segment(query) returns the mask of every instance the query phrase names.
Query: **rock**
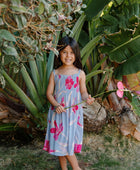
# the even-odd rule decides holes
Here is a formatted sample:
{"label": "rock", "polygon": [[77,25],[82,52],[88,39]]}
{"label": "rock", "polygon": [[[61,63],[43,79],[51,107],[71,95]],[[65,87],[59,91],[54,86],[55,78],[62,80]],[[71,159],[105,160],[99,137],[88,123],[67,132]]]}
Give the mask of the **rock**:
{"label": "rock", "polygon": [[101,131],[103,126],[106,122],[107,114],[105,108],[96,101],[91,105],[87,105],[86,103],[83,104],[84,118],[84,130],[88,132],[99,132]]}

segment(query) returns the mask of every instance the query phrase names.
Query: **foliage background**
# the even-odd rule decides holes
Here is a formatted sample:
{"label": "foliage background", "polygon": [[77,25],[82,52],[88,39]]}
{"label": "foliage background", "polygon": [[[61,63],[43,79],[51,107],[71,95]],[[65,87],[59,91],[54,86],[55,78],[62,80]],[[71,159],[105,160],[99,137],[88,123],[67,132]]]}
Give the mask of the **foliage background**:
{"label": "foliage background", "polygon": [[[10,107],[12,107],[14,103],[26,106],[23,114],[22,112],[22,119],[29,120],[29,119],[39,128],[46,127],[46,116],[49,104],[47,102],[45,94],[50,73],[52,71],[53,67],[54,56],[58,54],[56,47],[58,41],[62,36],[67,35],[74,37],[80,45],[82,61],[83,67],[87,75],[86,80],[88,90],[93,96],[100,93],[104,93],[111,83],[113,82],[114,78],[123,80],[123,76],[134,73],[139,72],[140,58],[139,44],[140,38],[140,28],[139,24],[140,16],[140,2],[137,0],[134,1],[130,0],[107,0],[103,3],[99,0],[98,2],[94,0],[86,1],[80,1],[76,0],[67,2],[56,0],[47,1],[43,0],[32,1],[12,0],[10,1],[6,0],[4,1],[0,1],[0,36],[0,77],[1,85],[0,91],[6,98],[11,103]],[[5,123],[0,126],[2,131],[12,126],[19,125],[20,120],[13,120],[12,125]],[[139,107],[134,103],[139,103],[139,99],[136,95],[135,98],[136,102],[132,102],[137,114],[139,114]],[[33,126],[29,122],[24,125],[25,127]],[[100,96],[102,97],[107,99],[106,96]]]}

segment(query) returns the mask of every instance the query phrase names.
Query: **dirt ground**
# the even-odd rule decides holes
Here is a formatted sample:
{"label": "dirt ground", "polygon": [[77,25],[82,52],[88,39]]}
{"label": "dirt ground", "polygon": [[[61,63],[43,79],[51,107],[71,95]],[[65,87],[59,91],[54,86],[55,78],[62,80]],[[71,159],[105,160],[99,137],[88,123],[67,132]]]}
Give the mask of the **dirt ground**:
{"label": "dirt ground", "polygon": [[[104,128],[99,134],[93,133],[84,133],[83,146],[81,154],[77,154],[77,156],[80,166],[83,170],[140,170],[140,142],[136,141],[133,137],[126,137],[121,135],[116,125],[107,124]],[[6,135],[4,136],[0,135],[0,169],[3,170],[61,170],[57,157],[49,155],[49,154],[42,150],[43,145],[44,141],[44,136],[40,138],[40,137],[33,139],[22,134],[19,139],[18,137],[11,134],[10,136]],[[68,169],[71,170],[69,163],[68,165]]]}

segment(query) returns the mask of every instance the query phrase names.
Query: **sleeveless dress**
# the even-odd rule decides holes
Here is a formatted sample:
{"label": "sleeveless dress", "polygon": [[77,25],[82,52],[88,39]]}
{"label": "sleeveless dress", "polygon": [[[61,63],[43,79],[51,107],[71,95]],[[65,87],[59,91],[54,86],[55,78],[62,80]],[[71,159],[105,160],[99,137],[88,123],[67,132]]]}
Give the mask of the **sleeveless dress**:
{"label": "sleeveless dress", "polygon": [[82,148],[83,130],[83,111],[82,104],[77,104],[81,102],[81,96],[79,88],[79,81],[80,69],[77,74],[69,75],[60,75],[55,74],[55,70],[53,70],[55,85],[54,93],[54,97],[60,105],[61,105],[66,108],[66,112],[63,112],[59,114],[55,112],[55,108],[51,105],[49,109],[48,116],[47,125],[47,129],[44,146],[43,149],[53,155],[59,156],[72,155],[75,153],[80,153]]}

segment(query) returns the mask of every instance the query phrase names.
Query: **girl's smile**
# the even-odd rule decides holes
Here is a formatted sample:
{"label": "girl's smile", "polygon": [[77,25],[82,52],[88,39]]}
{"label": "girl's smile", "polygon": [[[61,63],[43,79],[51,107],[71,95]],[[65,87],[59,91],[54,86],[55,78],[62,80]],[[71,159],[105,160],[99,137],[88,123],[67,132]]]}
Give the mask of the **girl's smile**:
{"label": "girl's smile", "polygon": [[75,55],[71,47],[68,45],[68,46],[64,48],[64,49],[60,51],[60,58],[63,64],[63,65],[68,66],[74,65],[73,64],[75,60]]}

